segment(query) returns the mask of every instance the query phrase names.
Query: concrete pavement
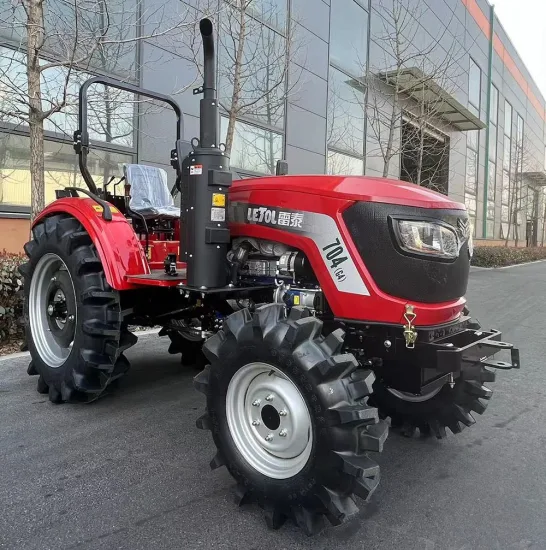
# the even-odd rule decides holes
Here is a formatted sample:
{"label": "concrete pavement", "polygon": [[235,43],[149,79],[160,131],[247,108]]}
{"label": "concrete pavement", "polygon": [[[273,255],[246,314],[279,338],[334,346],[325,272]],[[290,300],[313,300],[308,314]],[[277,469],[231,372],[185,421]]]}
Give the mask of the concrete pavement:
{"label": "concrete pavement", "polygon": [[134,367],[116,394],[90,406],[54,405],[35,391],[36,378],[26,375],[27,358],[0,361],[0,549],[236,549],[241,550],[306,549],[321,550],[402,549],[446,550],[546,548],[546,310],[546,263],[497,270],[473,270],[468,296],[471,309],[485,327],[501,328],[505,339],[521,347],[522,370],[498,373],[491,405],[475,426],[445,440],[408,440],[391,433],[381,458],[382,480],[380,488],[356,520],[310,539],[290,524],[275,532],[268,531],[260,511],[254,507],[239,509],[233,504],[230,489],[232,482],[225,468],[210,473],[208,465],[214,449],[209,433],[195,429],[195,420],[203,410],[203,397],[191,388],[193,373],[181,367],[177,357],[167,355],[167,341],[149,335],[127,353]]}

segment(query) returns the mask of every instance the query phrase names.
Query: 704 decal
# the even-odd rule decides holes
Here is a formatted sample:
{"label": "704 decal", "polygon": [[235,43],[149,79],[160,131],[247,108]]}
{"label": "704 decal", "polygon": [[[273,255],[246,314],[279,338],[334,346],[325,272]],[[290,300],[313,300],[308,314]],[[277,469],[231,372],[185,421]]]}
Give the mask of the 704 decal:
{"label": "704 decal", "polygon": [[341,265],[348,260],[347,254],[340,239],[336,237],[335,241],[323,247],[322,249],[325,253],[325,258],[330,264],[328,267],[332,270],[338,280],[342,281],[346,279],[346,276]]}

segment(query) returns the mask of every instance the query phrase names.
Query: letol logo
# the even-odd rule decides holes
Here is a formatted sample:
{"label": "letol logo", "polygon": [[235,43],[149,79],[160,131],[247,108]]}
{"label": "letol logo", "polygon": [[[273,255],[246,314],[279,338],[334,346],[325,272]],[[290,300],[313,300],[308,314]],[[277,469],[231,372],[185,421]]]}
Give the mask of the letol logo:
{"label": "letol logo", "polygon": [[291,212],[279,211],[275,209],[270,209],[266,207],[248,207],[247,212],[247,221],[258,223],[297,228],[303,229],[304,214],[301,212]]}

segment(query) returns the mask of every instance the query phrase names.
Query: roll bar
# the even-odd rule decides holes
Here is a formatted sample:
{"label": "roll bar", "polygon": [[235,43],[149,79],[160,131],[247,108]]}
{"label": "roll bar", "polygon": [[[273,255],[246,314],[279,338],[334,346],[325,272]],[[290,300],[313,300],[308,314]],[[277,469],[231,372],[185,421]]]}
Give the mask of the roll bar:
{"label": "roll bar", "polygon": [[[155,92],[113,79],[107,77],[100,76],[87,79],[80,87],[79,96],[78,128],[74,133],[74,148],[79,157],[79,167],[84,180],[92,193],[99,194],[96,185],[87,167],[87,158],[89,151],[89,136],[87,126],[88,111],[87,98],[88,90],[91,85],[100,84],[146,97],[168,104],[174,111],[177,117],[176,130],[176,140],[178,145],[183,135],[183,119],[181,107],[172,97]],[[178,166],[177,148],[175,145],[175,149],[171,152],[171,165]],[[177,172],[181,169],[178,167],[177,166]]]}

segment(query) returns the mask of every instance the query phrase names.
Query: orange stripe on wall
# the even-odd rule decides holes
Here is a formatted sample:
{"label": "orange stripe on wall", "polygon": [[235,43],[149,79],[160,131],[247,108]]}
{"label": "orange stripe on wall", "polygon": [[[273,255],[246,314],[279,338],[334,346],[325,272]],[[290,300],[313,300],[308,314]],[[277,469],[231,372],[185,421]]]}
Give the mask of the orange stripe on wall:
{"label": "orange stripe on wall", "polygon": [[[523,91],[542,119],[546,121],[546,113],[544,105],[534,93],[512,57],[510,55],[497,34],[495,33],[493,37],[493,45],[496,52]],[[490,31],[490,22],[479,6],[476,0],[462,0],[463,3],[489,41]]]}

